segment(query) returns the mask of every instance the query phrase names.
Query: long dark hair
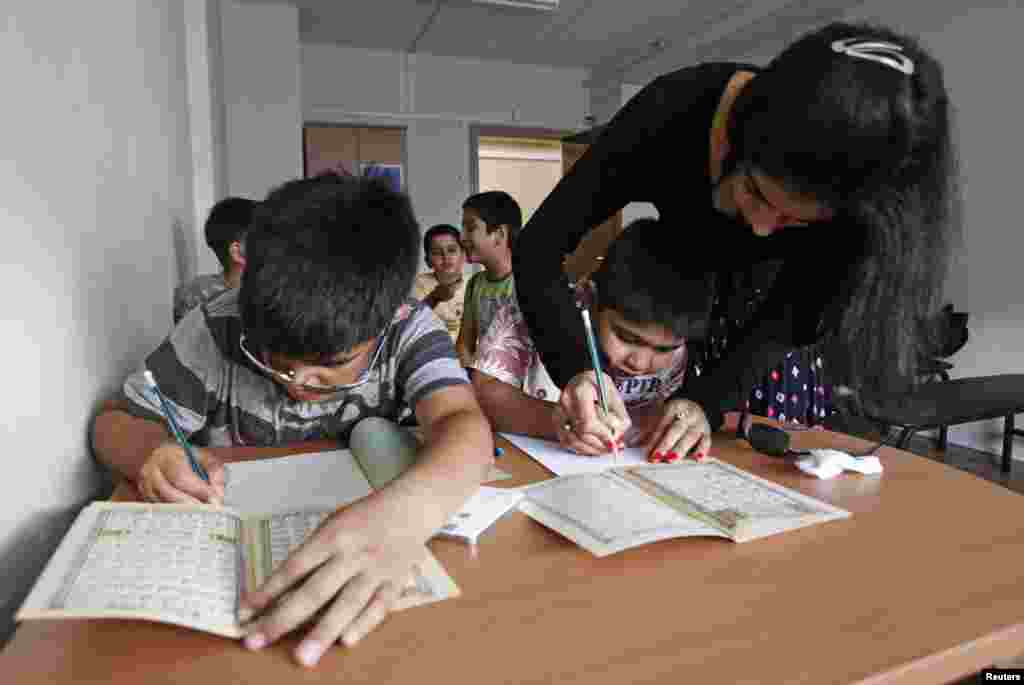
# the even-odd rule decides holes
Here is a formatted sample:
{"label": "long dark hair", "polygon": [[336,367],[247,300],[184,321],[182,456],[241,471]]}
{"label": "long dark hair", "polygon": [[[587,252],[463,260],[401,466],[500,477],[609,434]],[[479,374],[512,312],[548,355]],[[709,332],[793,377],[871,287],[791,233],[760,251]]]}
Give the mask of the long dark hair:
{"label": "long dark hair", "polygon": [[734,104],[728,127],[731,149],[725,164],[726,174],[743,167],[756,168],[794,194],[812,197],[835,213],[836,219],[863,233],[864,249],[844,276],[842,293],[826,320],[838,345],[829,347],[834,368],[846,369],[839,381],[869,392],[903,390],[914,383],[918,361],[934,349],[933,326],[948,268],[956,201],[956,168],[951,139],[950,106],[940,65],[912,38],[882,27],[865,24],[834,23],[798,39],[746,85]]}

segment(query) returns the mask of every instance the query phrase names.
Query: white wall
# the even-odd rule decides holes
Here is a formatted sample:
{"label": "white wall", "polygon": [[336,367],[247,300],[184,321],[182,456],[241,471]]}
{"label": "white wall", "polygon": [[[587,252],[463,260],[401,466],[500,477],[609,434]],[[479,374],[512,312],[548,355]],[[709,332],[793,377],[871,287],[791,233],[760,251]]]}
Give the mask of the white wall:
{"label": "white wall", "polygon": [[194,234],[190,249],[179,257],[179,282],[188,281],[199,273],[208,273],[220,270],[220,265],[215,256],[205,243],[204,223],[212,206],[227,194],[226,129],[223,89],[222,48],[220,13],[221,0],[183,0],[183,9],[185,28],[185,53],[188,78],[187,87],[190,114],[189,125],[194,169],[192,179]]}
{"label": "white wall", "polygon": [[191,179],[182,6],[160,0],[122,0],[106,3],[102,13],[89,3],[65,3],[58,18],[49,4],[26,0],[7,0],[0,44],[0,59],[6,76],[0,147],[0,217],[5,237],[0,285],[6,301],[1,333],[4,341],[6,391],[0,401],[0,445],[5,471],[0,510],[0,640],[9,632],[11,616],[79,506],[103,489],[103,480],[89,453],[87,431],[94,408],[165,334],[171,322],[171,288],[175,279],[174,237],[192,233]]}
{"label": "white wall", "polygon": [[306,121],[407,126],[406,147],[409,193],[421,225],[461,222],[461,204],[471,191],[471,126],[478,123],[538,127],[576,131],[586,113],[587,93],[583,86],[585,70],[551,68],[426,55],[407,55],[331,45],[307,45],[302,47],[303,111]]}
{"label": "white wall", "polygon": [[221,2],[221,25],[223,69],[223,93],[226,118],[227,156],[227,185],[229,194],[261,199],[269,189],[302,174],[302,108],[298,9],[285,4],[241,4],[227,0]]}
{"label": "white wall", "polygon": [[[1024,93],[1021,89],[1020,27],[1024,26],[1024,6],[1015,0],[980,0],[967,4],[953,0],[939,0],[929,3],[927,13],[910,0],[867,2],[849,14],[849,18],[879,21],[917,35],[943,65],[948,89],[956,110],[957,130],[963,192],[963,242],[948,284],[948,300],[969,313],[970,341],[953,359],[955,377],[1024,372],[1024,300],[1021,296],[1020,268],[1024,245],[1019,196],[1020,165],[1024,155],[1024,139],[1018,133],[1024,116]],[[950,428],[950,441],[1001,454],[1002,420]],[[1017,458],[1024,458],[1024,440],[1016,440]]]}

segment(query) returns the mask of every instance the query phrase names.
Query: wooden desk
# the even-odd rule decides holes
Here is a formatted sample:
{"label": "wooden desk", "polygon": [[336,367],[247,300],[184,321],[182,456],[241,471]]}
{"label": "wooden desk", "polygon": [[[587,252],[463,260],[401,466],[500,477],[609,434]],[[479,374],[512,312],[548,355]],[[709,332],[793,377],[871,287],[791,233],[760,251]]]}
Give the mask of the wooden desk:
{"label": "wooden desk", "polygon": [[[294,637],[259,653],[249,653],[237,642],[166,625],[123,621],[36,621],[23,624],[0,657],[2,680],[19,685],[94,682],[278,683],[287,682],[404,683],[687,683],[943,683],[1024,651],[1024,497],[933,461],[892,449],[882,451],[886,472],[880,477],[847,476],[820,482],[726,437],[717,436],[715,455],[736,465],[852,511],[853,517],[742,544],[710,539],[667,540],[599,560],[516,511],[508,514],[483,536],[476,556],[458,542],[434,541],[431,546],[463,591],[460,598],[395,614],[352,651],[337,647],[311,672],[296,666],[287,649],[297,644]],[[506,453],[498,465],[516,475],[511,485],[543,478],[547,473],[503,440]],[[801,446],[866,447],[862,441],[829,433],[800,433],[794,441]]]}

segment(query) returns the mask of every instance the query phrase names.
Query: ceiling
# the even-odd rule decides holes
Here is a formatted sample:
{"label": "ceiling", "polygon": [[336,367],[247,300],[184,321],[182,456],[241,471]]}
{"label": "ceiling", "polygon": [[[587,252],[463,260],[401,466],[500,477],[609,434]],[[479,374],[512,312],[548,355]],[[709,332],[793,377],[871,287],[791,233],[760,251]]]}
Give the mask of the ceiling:
{"label": "ceiling", "polygon": [[540,11],[506,6],[479,4],[473,0],[291,0],[299,10],[302,43],[334,43],[369,49],[415,52],[531,64],[591,69],[593,79],[620,78],[629,83],[644,83],[659,74],[698,61],[772,55],[797,35],[843,15],[861,0],[560,0],[557,11]]}

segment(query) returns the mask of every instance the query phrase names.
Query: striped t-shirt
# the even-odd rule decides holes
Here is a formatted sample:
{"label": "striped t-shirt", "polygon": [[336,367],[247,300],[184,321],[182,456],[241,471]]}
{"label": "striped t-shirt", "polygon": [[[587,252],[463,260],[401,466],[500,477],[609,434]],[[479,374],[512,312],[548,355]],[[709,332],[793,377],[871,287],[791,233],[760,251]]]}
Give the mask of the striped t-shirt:
{"label": "striped t-shirt", "polygon": [[191,281],[176,288],[173,295],[173,321],[175,325],[191,310],[229,289],[224,280],[224,273],[200,275]]}
{"label": "striped t-shirt", "polygon": [[446,329],[430,308],[411,300],[398,310],[384,340],[368,383],[321,401],[295,401],[287,395],[285,388],[256,369],[239,349],[239,338],[242,331],[237,289],[189,312],[171,334],[124,383],[123,391],[135,415],[163,422],[159,400],[146,386],[144,370],[151,371],[162,392],[174,407],[180,426],[197,444],[207,446],[266,445],[325,438],[339,440],[344,447],[354,425],[364,417],[377,416],[396,421],[409,417],[417,402],[440,388],[469,383]]}

